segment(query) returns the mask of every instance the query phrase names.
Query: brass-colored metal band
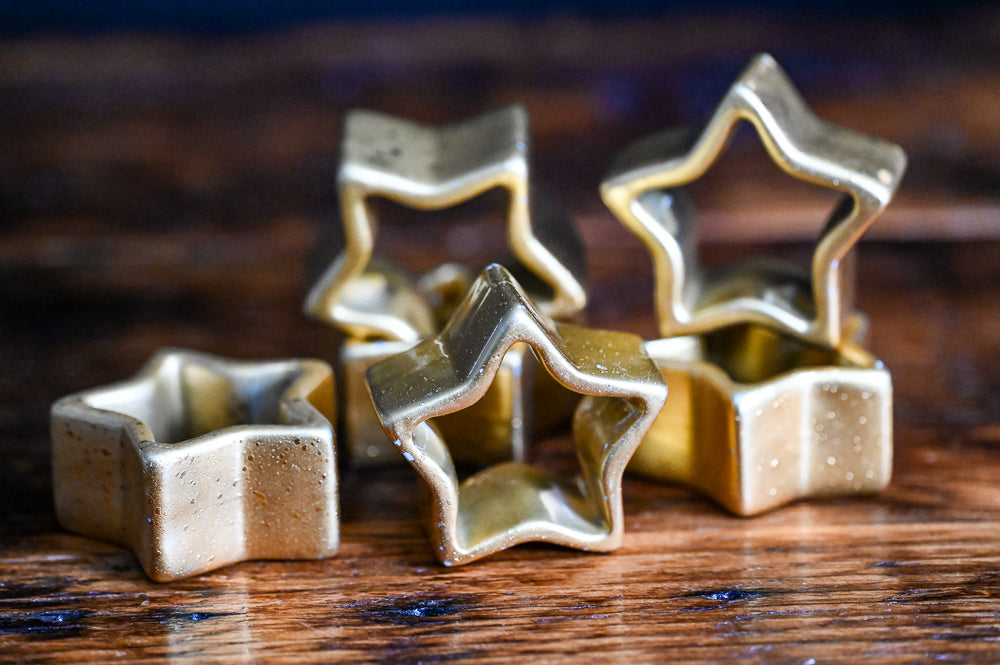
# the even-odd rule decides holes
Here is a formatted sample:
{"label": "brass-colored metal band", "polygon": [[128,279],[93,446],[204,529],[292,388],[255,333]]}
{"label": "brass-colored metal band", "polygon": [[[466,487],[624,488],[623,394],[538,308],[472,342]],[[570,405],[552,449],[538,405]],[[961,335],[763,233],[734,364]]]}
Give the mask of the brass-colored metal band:
{"label": "brass-colored metal band", "polygon": [[544,288],[533,294],[544,312],[562,319],[578,313],[585,304],[583,248],[568,217],[547,206],[536,206],[530,191],[528,118],[524,108],[513,104],[449,126],[429,127],[372,111],[354,110],[345,118],[338,181],[344,234],[342,248],[311,289],[304,306],[308,315],[334,326],[353,338],[417,341],[435,332],[430,318],[416,306],[414,290],[404,282],[383,279],[381,271],[370,271],[378,223],[367,199],[377,195],[414,208],[430,210],[448,208],[498,186],[508,191],[507,232],[509,249]]}
{"label": "brass-colored metal band", "polygon": [[335,554],[339,541],[335,444],[331,421],[334,415],[332,372],[320,361],[235,362],[195,352],[168,350],[159,352],[132,380],[66,397],[53,404],[51,415],[55,503],[58,521],[71,531],[131,547],[150,578],[159,581],[174,580],[249,559],[323,558]]}
{"label": "brass-colored metal band", "polygon": [[[447,565],[465,563],[525,541],[542,541],[589,550],[606,551],[620,546],[622,535],[621,475],[629,458],[662,406],[667,392],[658,370],[642,349],[641,340],[632,335],[557,324],[539,311],[506,270],[494,264],[483,272],[440,335],[369,367],[368,376],[373,402],[387,436],[428,483],[433,496],[429,526],[440,560]],[[561,478],[524,463],[508,462],[491,466],[460,483],[447,441],[432,420],[469,407],[485,395],[511,347],[527,344],[533,349],[548,372],[566,388],[592,397],[592,408],[578,412],[574,422],[574,440],[581,473],[575,478]]]}
{"label": "brass-colored metal band", "polygon": [[[782,70],[768,54],[756,57],[730,88],[701,132],[671,130],[643,139],[623,151],[600,187],[603,200],[616,217],[647,246],[654,263],[656,303],[660,332],[663,337],[703,333],[741,323],[766,325],[834,349],[841,344],[852,288],[843,271],[847,254],[891,201],[905,169],[905,155],[899,146],[827,123],[813,114]],[[700,270],[696,258],[693,210],[677,188],[699,178],[720,155],[735,125],[743,119],[752,124],[774,162],[793,177],[841,191],[845,196],[822,230],[809,275],[794,276],[777,264],[756,265],[742,271],[729,268],[716,274]]]}
{"label": "brass-colored metal band", "polygon": [[741,325],[725,331],[646,342],[646,349],[658,365],[671,396],[632,459],[630,469],[641,474],[694,487],[737,515],[754,515],[802,498],[868,493],[882,490],[890,481],[892,464],[892,387],[888,370],[859,347],[848,343],[840,351],[806,343],[761,326]]}

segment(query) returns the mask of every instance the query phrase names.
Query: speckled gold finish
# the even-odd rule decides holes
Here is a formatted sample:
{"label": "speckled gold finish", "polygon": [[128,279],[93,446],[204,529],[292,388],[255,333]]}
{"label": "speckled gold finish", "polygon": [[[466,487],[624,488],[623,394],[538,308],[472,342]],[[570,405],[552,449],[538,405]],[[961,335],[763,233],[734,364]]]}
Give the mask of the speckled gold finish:
{"label": "speckled gold finish", "polygon": [[[653,259],[660,332],[663,337],[701,333],[741,323],[762,324],[830,348],[839,347],[849,312],[851,285],[846,284],[845,257],[894,196],[906,165],[905,155],[899,146],[832,125],[815,117],[776,62],[768,55],[759,55],[733,84],[701,132],[672,130],[646,138],[624,150],[600,188],[605,205],[646,245]],[[823,230],[813,257],[811,275],[799,277],[773,261],[707,273],[698,267],[695,247],[693,214],[676,188],[699,178],[721,154],[735,125],[743,119],[752,123],[773,161],[791,176],[845,193]]]}
{"label": "speckled gold finish", "polygon": [[80,534],[118,543],[132,548],[149,577],[157,581],[174,580],[249,559],[311,559],[331,556],[337,551],[339,539],[335,445],[330,421],[333,416],[333,386],[330,366],[318,361],[235,362],[191,351],[166,350],[159,353],[131,380],[61,398],[52,406],[51,417],[56,514],[63,527]]}
{"label": "speckled gold finish", "polygon": [[[430,531],[440,560],[447,565],[465,563],[526,541],[543,541],[587,550],[606,551],[620,547],[623,529],[621,477],[629,458],[664,404],[667,390],[655,365],[643,351],[641,340],[633,335],[558,324],[541,313],[506,270],[495,264],[481,274],[440,335],[370,367],[368,378],[374,405],[387,435],[428,484],[433,498],[429,516]],[[435,424],[437,417],[467,409],[486,393],[510,347],[520,344],[529,345],[551,375],[568,389],[590,396],[587,408],[577,409],[573,429],[580,474],[574,478],[558,477],[525,463],[509,462],[490,466],[460,483],[446,439]]]}
{"label": "speckled gold finish", "polygon": [[[847,344],[837,351],[802,342],[754,324],[716,333],[651,341],[645,345],[672,391],[669,399],[633,457],[629,469],[645,475],[694,487],[737,515],[754,515],[802,498],[871,493],[885,488],[890,481],[892,465],[892,389],[890,373],[875,359],[855,345]],[[754,359],[748,368],[745,358]]]}

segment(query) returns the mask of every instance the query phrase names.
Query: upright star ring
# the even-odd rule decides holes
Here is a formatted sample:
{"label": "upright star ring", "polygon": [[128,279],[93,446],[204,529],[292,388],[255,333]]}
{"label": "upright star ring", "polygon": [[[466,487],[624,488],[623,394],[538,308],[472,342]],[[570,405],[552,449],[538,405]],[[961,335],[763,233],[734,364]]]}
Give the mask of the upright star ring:
{"label": "upright star ring", "polygon": [[[889,203],[905,170],[905,155],[899,146],[827,123],[813,114],[777,63],[768,54],[756,57],[730,88],[701,132],[671,130],[640,141],[624,150],[601,186],[601,195],[609,210],[646,245],[653,258],[657,309],[662,337],[701,333],[739,323],[762,324],[835,349],[841,343],[850,312],[843,311],[845,302],[843,265],[846,255]],[[810,276],[797,282],[787,272],[770,266],[736,274],[730,271],[708,276],[699,269],[694,252],[693,215],[673,189],[699,178],[720,155],[735,125],[743,119],[753,124],[771,158],[791,176],[843,192],[844,196],[823,229],[813,257]]]}
{"label": "upright star ring", "polygon": [[[621,480],[626,464],[663,405],[668,390],[638,337],[625,333],[594,330],[568,324],[557,324],[540,312],[509,273],[499,265],[491,265],[481,274],[440,335],[372,366],[367,375],[375,409],[388,436],[429,485],[433,498],[429,525],[439,559],[446,565],[465,563],[526,541],[542,541],[586,550],[607,551],[621,546],[623,530]],[[573,478],[559,477],[523,462],[503,462],[486,468],[460,483],[449,448],[431,419],[469,407],[485,394],[508,349],[522,343],[528,344],[555,379],[572,391],[591,396],[586,409],[577,409],[572,430],[581,473]]]}
{"label": "upright star ring", "polygon": [[54,489],[57,518],[68,530],[131,547],[149,577],[157,581],[171,581],[249,559],[317,559],[333,555],[338,550],[339,528],[333,413],[333,385],[330,367],[315,359],[241,363],[191,351],[165,350],[155,355],[133,379],[60,398],[51,409]]}

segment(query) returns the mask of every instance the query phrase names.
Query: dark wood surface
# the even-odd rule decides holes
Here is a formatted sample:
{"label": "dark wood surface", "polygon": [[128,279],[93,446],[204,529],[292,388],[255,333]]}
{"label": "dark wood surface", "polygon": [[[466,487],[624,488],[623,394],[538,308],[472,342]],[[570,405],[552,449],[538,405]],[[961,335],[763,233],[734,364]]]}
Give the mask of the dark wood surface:
{"label": "dark wood surface", "polygon": [[[49,663],[94,661],[249,662],[665,662],[1000,662],[1000,93],[996,11],[970,16],[906,22],[743,17],[598,24],[558,17],[538,24],[481,21],[339,26],[213,42],[153,36],[43,38],[0,44],[0,634],[0,661]],[[345,109],[363,105],[438,123],[502,102],[523,101],[532,113],[536,174],[571,208],[591,249],[591,323],[653,336],[650,265],[643,250],[600,206],[596,185],[616,150],[645,132],[705,115],[754,50],[771,49],[822,116],[904,144],[912,165],[897,203],[859,251],[858,304],[871,318],[870,348],[892,369],[895,388],[895,478],[880,496],[804,502],[752,519],[734,518],[687,490],[630,477],[625,484],[625,547],[599,556],[545,546],[519,547],[467,566],[447,570],[436,564],[417,518],[415,478],[409,468],[342,472],[342,550],[322,562],[248,562],[170,585],[148,582],[127,550],[62,532],[52,514],[47,410],[53,399],[129,376],[160,346],[173,345],[247,358],[325,355],[330,335],[300,315],[309,249],[333,218],[337,127]],[[813,236],[831,198],[785,180],[743,136],[694,191],[703,211],[704,258],[713,263],[765,252],[808,264]],[[498,199],[487,200],[436,222],[387,208],[380,249],[420,270],[448,256],[479,263],[496,254]],[[566,460],[565,448],[556,440],[542,443],[536,455],[550,465]]]}

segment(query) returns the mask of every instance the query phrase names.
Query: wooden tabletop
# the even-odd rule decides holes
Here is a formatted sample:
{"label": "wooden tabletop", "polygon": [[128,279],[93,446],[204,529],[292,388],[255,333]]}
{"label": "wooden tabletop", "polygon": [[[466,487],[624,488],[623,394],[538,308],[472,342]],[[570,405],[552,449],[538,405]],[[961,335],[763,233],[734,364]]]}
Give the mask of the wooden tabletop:
{"label": "wooden tabletop", "polygon": [[[0,44],[0,475],[0,662],[524,662],[528,661],[845,663],[1000,662],[1000,112],[995,10],[978,15],[920,21],[732,17],[598,23],[558,17],[539,23],[483,20],[341,25],[211,42],[162,36],[42,37]],[[654,337],[651,265],[642,247],[601,205],[596,188],[617,149],[650,130],[703,118],[754,51],[771,49],[821,117],[903,144],[912,164],[898,200],[859,249],[857,304],[870,318],[869,348],[892,370],[895,393],[895,474],[881,495],[802,502],[753,518],[736,518],[686,489],[626,476],[624,547],[611,554],[592,554],[542,545],[521,546],[452,570],[437,565],[418,517],[416,477],[408,467],[341,471],[342,545],[335,558],[309,562],[247,562],[168,585],[149,582],[128,550],[63,532],[53,514],[47,408],[62,395],[128,377],[160,346],[180,346],[241,358],[328,357],[331,334],[300,314],[311,247],[334,220],[337,129],[345,109],[364,105],[430,122],[446,122],[509,100],[525,102],[533,120],[535,174],[572,212],[590,248],[589,323]],[[759,254],[778,255],[808,266],[814,236],[833,198],[789,180],[768,164],[751,134],[742,135],[695,189],[708,264]],[[420,271],[448,257],[478,264],[497,254],[499,198],[431,220],[386,205],[379,249]],[[570,454],[558,439],[540,444],[536,457],[557,465]]]}

